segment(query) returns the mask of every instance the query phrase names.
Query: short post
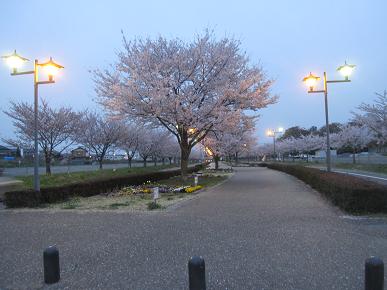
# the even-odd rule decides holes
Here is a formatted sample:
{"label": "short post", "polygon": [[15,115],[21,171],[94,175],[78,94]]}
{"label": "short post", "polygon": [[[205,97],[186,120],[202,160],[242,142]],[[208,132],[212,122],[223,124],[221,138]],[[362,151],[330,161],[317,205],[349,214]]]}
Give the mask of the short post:
{"label": "short post", "polygon": [[159,191],[159,187],[154,187],[153,190],[153,199],[155,203],[156,201],[156,200],[160,198]]}
{"label": "short post", "polygon": [[43,253],[44,273],[44,282],[48,284],[56,283],[60,280],[60,276],[59,257],[59,252],[56,246],[51,246],[47,248],[46,248]]}
{"label": "short post", "polygon": [[202,257],[194,256],[195,257],[191,257],[188,263],[189,277],[189,290],[205,290],[206,288],[205,271],[205,263],[203,258]]}
{"label": "short post", "polygon": [[383,261],[379,258],[375,257],[369,257],[365,262],[365,290],[383,290],[384,288],[384,265]]}
{"label": "short post", "polygon": [[194,185],[197,186],[198,186],[198,177],[196,174],[194,177]]}

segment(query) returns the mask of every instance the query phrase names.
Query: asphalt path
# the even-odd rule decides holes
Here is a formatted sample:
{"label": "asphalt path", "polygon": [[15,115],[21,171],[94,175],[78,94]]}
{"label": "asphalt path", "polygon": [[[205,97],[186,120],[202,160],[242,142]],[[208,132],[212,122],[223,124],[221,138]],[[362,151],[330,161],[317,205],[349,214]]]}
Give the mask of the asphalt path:
{"label": "asphalt path", "polygon": [[[182,203],[178,206],[161,212],[132,213],[123,211],[94,211],[0,210],[0,288],[11,289],[104,289],[188,289],[187,261],[191,255],[202,255],[206,262],[208,289],[364,289],[364,260],[373,254],[387,261],[387,222],[385,218],[362,218],[348,216],[331,206],[307,186],[291,176],[265,168],[238,168],[234,176],[221,185],[199,194],[193,199]],[[43,248],[56,243],[60,251],[61,263],[61,282],[48,287],[43,285],[42,260]]]}

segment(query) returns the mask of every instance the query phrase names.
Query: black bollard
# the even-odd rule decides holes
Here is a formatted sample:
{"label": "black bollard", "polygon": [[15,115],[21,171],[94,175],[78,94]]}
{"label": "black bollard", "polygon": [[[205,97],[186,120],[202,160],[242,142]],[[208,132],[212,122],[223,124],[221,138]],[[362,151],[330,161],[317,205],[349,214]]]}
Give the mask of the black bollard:
{"label": "black bollard", "polygon": [[205,290],[206,288],[205,271],[205,263],[203,258],[202,257],[194,256],[195,257],[191,257],[188,263],[189,277],[189,290]]}
{"label": "black bollard", "polygon": [[383,262],[380,258],[374,257],[369,257],[365,262],[365,290],[383,290],[384,288],[384,266]]}
{"label": "black bollard", "polygon": [[58,282],[60,278],[59,256],[59,252],[56,246],[50,246],[44,250],[43,256],[44,270],[44,282],[48,284],[50,284]]}

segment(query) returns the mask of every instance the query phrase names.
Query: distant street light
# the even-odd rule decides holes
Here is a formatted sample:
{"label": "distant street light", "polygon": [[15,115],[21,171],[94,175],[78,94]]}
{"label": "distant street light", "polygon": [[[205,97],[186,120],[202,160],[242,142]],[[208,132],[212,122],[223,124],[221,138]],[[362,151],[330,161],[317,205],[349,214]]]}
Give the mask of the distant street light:
{"label": "distant street light", "polygon": [[[40,191],[39,172],[39,161],[38,138],[38,86],[44,84],[50,84],[55,83],[54,79],[53,79],[57,72],[64,67],[54,62],[50,56],[50,60],[44,63],[41,63],[35,58],[33,70],[29,71],[25,71],[19,72],[18,69],[20,69],[25,62],[30,60],[17,54],[15,50],[12,54],[2,57],[12,69],[11,75],[14,76],[18,75],[33,74],[34,76],[34,152],[35,150],[34,159],[34,191]],[[39,66],[47,73],[49,80],[47,81],[39,81]]]}
{"label": "distant street light", "polygon": [[284,129],[281,127],[277,128],[279,129],[268,129],[266,133],[267,136],[269,137],[273,137],[273,153],[275,159],[276,157],[276,135],[284,132]]}
{"label": "distant street light", "polygon": [[344,80],[327,80],[327,75],[324,71],[323,84],[323,90],[314,90],[317,83],[320,79],[320,77],[316,76],[311,73],[308,77],[303,78],[303,81],[307,86],[309,88],[308,93],[324,93],[325,99],[325,107],[326,129],[327,140],[326,143],[326,155],[327,171],[330,172],[331,170],[331,160],[330,139],[328,111],[328,92],[327,83],[335,83],[350,82],[349,77],[352,72],[356,66],[348,64],[346,63],[336,69],[344,76]]}

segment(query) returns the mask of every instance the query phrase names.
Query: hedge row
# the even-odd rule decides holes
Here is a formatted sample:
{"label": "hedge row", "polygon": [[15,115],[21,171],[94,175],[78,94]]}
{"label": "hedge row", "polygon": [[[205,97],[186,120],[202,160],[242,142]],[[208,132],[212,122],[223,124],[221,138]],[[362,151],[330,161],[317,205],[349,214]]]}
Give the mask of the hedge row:
{"label": "hedge row", "polygon": [[356,214],[373,213],[387,213],[387,187],[364,179],[349,175],[331,172],[322,171],[318,169],[310,168],[298,165],[274,164],[268,164],[267,167],[276,170],[282,171],[294,176],[308,184],[318,191],[335,205],[345,211]]}
{"label": "hedge row", "polygon": [[[25,207],[36,207],[44,203],[52,203],[62,201],[74,196],[79,196],[86,197],[96,195],[101,193],[110,192],[114,190],[122,188],[129,185],[139,185],[149,181],[155,181],[177,176],[181,174],[181,170],[171,170],[167,171],[159,171],[137,174],[129,174],[125,176],[121,176],[87,181],[65,185],[42,188],[40,192],[37,192],[33,190],[24,190],[5,192],[5,203],[8,208]],[[201,165],[197,165],[188,169],[188,174],[199,170],[204,167]]]}

